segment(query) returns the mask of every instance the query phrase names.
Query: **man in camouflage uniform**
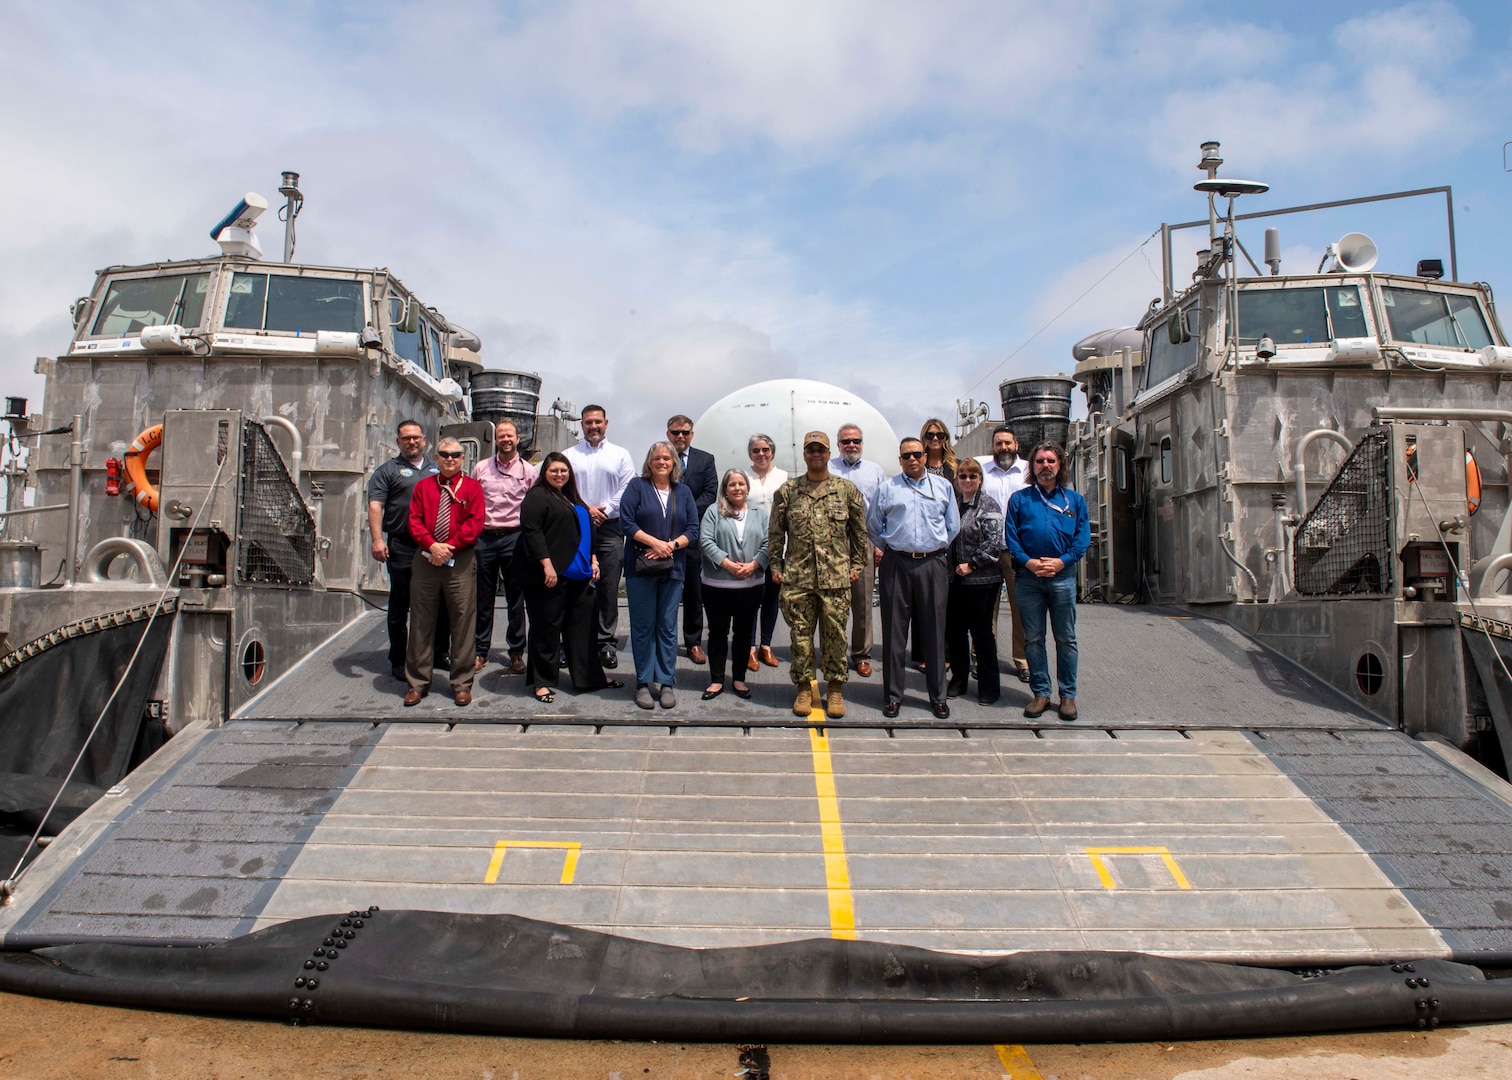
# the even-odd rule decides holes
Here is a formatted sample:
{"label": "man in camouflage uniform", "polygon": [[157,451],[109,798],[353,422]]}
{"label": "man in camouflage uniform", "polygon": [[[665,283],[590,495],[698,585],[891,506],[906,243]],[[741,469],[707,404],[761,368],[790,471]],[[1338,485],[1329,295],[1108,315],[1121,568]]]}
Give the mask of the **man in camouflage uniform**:
{"label": "man in camouflage uniform", "polygon": [[831,719],[845,715],[842,687],[847,678],[848,660],[846,627],[851,605],[851,585],[858,580],[873,550],[867,533],[864,500],[855,484],[829,473],[830,440],[824,431],[809,431],[804,438],[805,475],[787,480],[774,495],[769,524],[769,573],[780,586],[780,609],[791,631],[791,678],[798,688],[793,712],[806,717],[814,706],[815,665],[813,636],[818,627],[827,685],[825,709]]}

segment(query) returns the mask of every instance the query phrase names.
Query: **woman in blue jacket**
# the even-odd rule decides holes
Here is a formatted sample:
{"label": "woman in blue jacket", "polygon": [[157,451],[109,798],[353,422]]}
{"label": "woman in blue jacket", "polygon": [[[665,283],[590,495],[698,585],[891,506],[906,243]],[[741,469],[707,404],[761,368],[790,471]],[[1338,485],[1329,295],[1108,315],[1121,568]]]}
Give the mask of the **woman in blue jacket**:
{"label": "woman in blue jacket", "polygon": [[631,479],[620,500],[619,517],[625,538],[624,564],[632,649],[637,673],[636,704],[644,709],[675,707],[675,667],[677,651],[677,620],[683,587],[687,551],[698,542],[699,523],[692,493],[680,480],[681,469],[671,445],[663,441],[651,444],[640,477]]}
{"label": "woman in blue jacket", "polygon": [[[734,656],[732,689],[738,697],[749,698],[752,694],[743,677],[757,614],[761,607],[768,560],[768,511],[748,505],[749,480],[742,470],[728,469],[720,483],[717,501],[705,511],[700,527],[702,597],[708,617],[710,681],[702,696],[707,701],[723,693],[726,657]],[[732,623],[734,635],[733,652],[730,639]]]}

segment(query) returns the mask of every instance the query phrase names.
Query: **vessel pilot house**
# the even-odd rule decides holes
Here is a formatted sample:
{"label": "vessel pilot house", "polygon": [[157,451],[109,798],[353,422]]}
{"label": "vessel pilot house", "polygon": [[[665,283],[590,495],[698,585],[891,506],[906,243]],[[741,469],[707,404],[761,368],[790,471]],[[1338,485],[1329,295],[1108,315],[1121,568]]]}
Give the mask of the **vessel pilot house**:
{"label": "vessel pilot house", "polygon": [[[1317,273],[1281,274],[1276,230],[1266,236],[1267,275],[1249,263],[1234,222],[1269,214],[1233,215],[1234,201],[1265,186],[1216,177],[1216,143],[1204,148],[1211,219],[1166,229],[1167,290],[1132,328],[1091,338],[1076,356],[1092,411],[1074,439],[1079,481],[1093,510],[1093,546],[1083,567],[1083,593],[1091,599],[1179,604],[1226,619],[1327,681],[1376,715],[1412,734],[1433,732],[1506,772],[1512,737],[1505,652],[1512,643],[1512,597],[1503,592],[1512,553],[1508,481],[1512,405],[1503,390],[1512,360],[1489,285],[1457,282],[1438,259],[1419,262],[1415,275],[1376,273],[1377,251],[1368,237],[1352,232],[1331,247]],[[1188,288],[1170,289],[1170,231],[1209,224],[1211,235]],[[1226,221],[1215,204],[1228,198]]]}

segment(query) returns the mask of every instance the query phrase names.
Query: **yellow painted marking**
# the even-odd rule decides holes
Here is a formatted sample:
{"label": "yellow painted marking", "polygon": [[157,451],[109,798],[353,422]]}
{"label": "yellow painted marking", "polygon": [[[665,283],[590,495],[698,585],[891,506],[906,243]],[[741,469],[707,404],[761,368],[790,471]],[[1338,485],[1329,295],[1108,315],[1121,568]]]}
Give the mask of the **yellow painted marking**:
{"label": "yellow painted marking", "polygon": [[1190,890],[1192,886],[1167,848],[1150,846],[1151,847],[1124,847],[1086,848],[1085,850],[1104,888],[1115,891],[1118,887],[1102,857],[1106,855],[1147,854],[1156,854],[1160,855],[1173,879],[1181,889]]}
{"label": "yellow painted marking", "polygon": [[[810,735],[826,877],[832,938],[849,940],[856,940],[854,907],[829,743],[826,735],[817,728],[810,728]],[[810,716],[811,721],[818,723],[824,719],[823,709],[816,709]]]}
{"label": "yellow painted marking", "polygon": [[1000,1062],[1004,1069],[1005,1080],[1043,1080],[1042,1075],[1033,1064],[1024,1047],[1020,1045],[997,1045],[995,1049]]}
{"label": "yellow painted marking", "polygon": [[526,848],[562,848],[566,850],[560,884],[569,884],[573,882],[581,848],[581,842],[564,842],[517,840],[501,840],[496,843],[485,877],[485,883],[491,884],[496,883],[509,847]]}

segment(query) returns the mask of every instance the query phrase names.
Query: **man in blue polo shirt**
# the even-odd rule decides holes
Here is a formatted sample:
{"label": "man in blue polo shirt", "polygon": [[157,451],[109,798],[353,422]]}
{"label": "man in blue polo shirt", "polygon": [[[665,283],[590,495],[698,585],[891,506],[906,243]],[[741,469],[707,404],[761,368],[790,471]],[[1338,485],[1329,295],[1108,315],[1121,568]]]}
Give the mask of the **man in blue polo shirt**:
{"label": "man in blue polo shirt", "polygon": [[1015,566],[1014,588],[1024,627],[1026,657],[1033,697],[1023,713],[1028,718],[1040,717],[1049,707],[1051,686],[1045,638],[1047,612],[1056,645],[1057,680],[1060,697],[1056,710],[1061,720],[1075,721],[1078,655],[1075,631],[1077,581],[1075,563],[1087,553],[1090,537],[1088,510],[1082,495],[1069,489],[1069,468],[1065,449],[1054,443],[1039,443],[1030,454],[1029,463],[1034,482],[1010,496],[1005,516],[1005,538]]}

